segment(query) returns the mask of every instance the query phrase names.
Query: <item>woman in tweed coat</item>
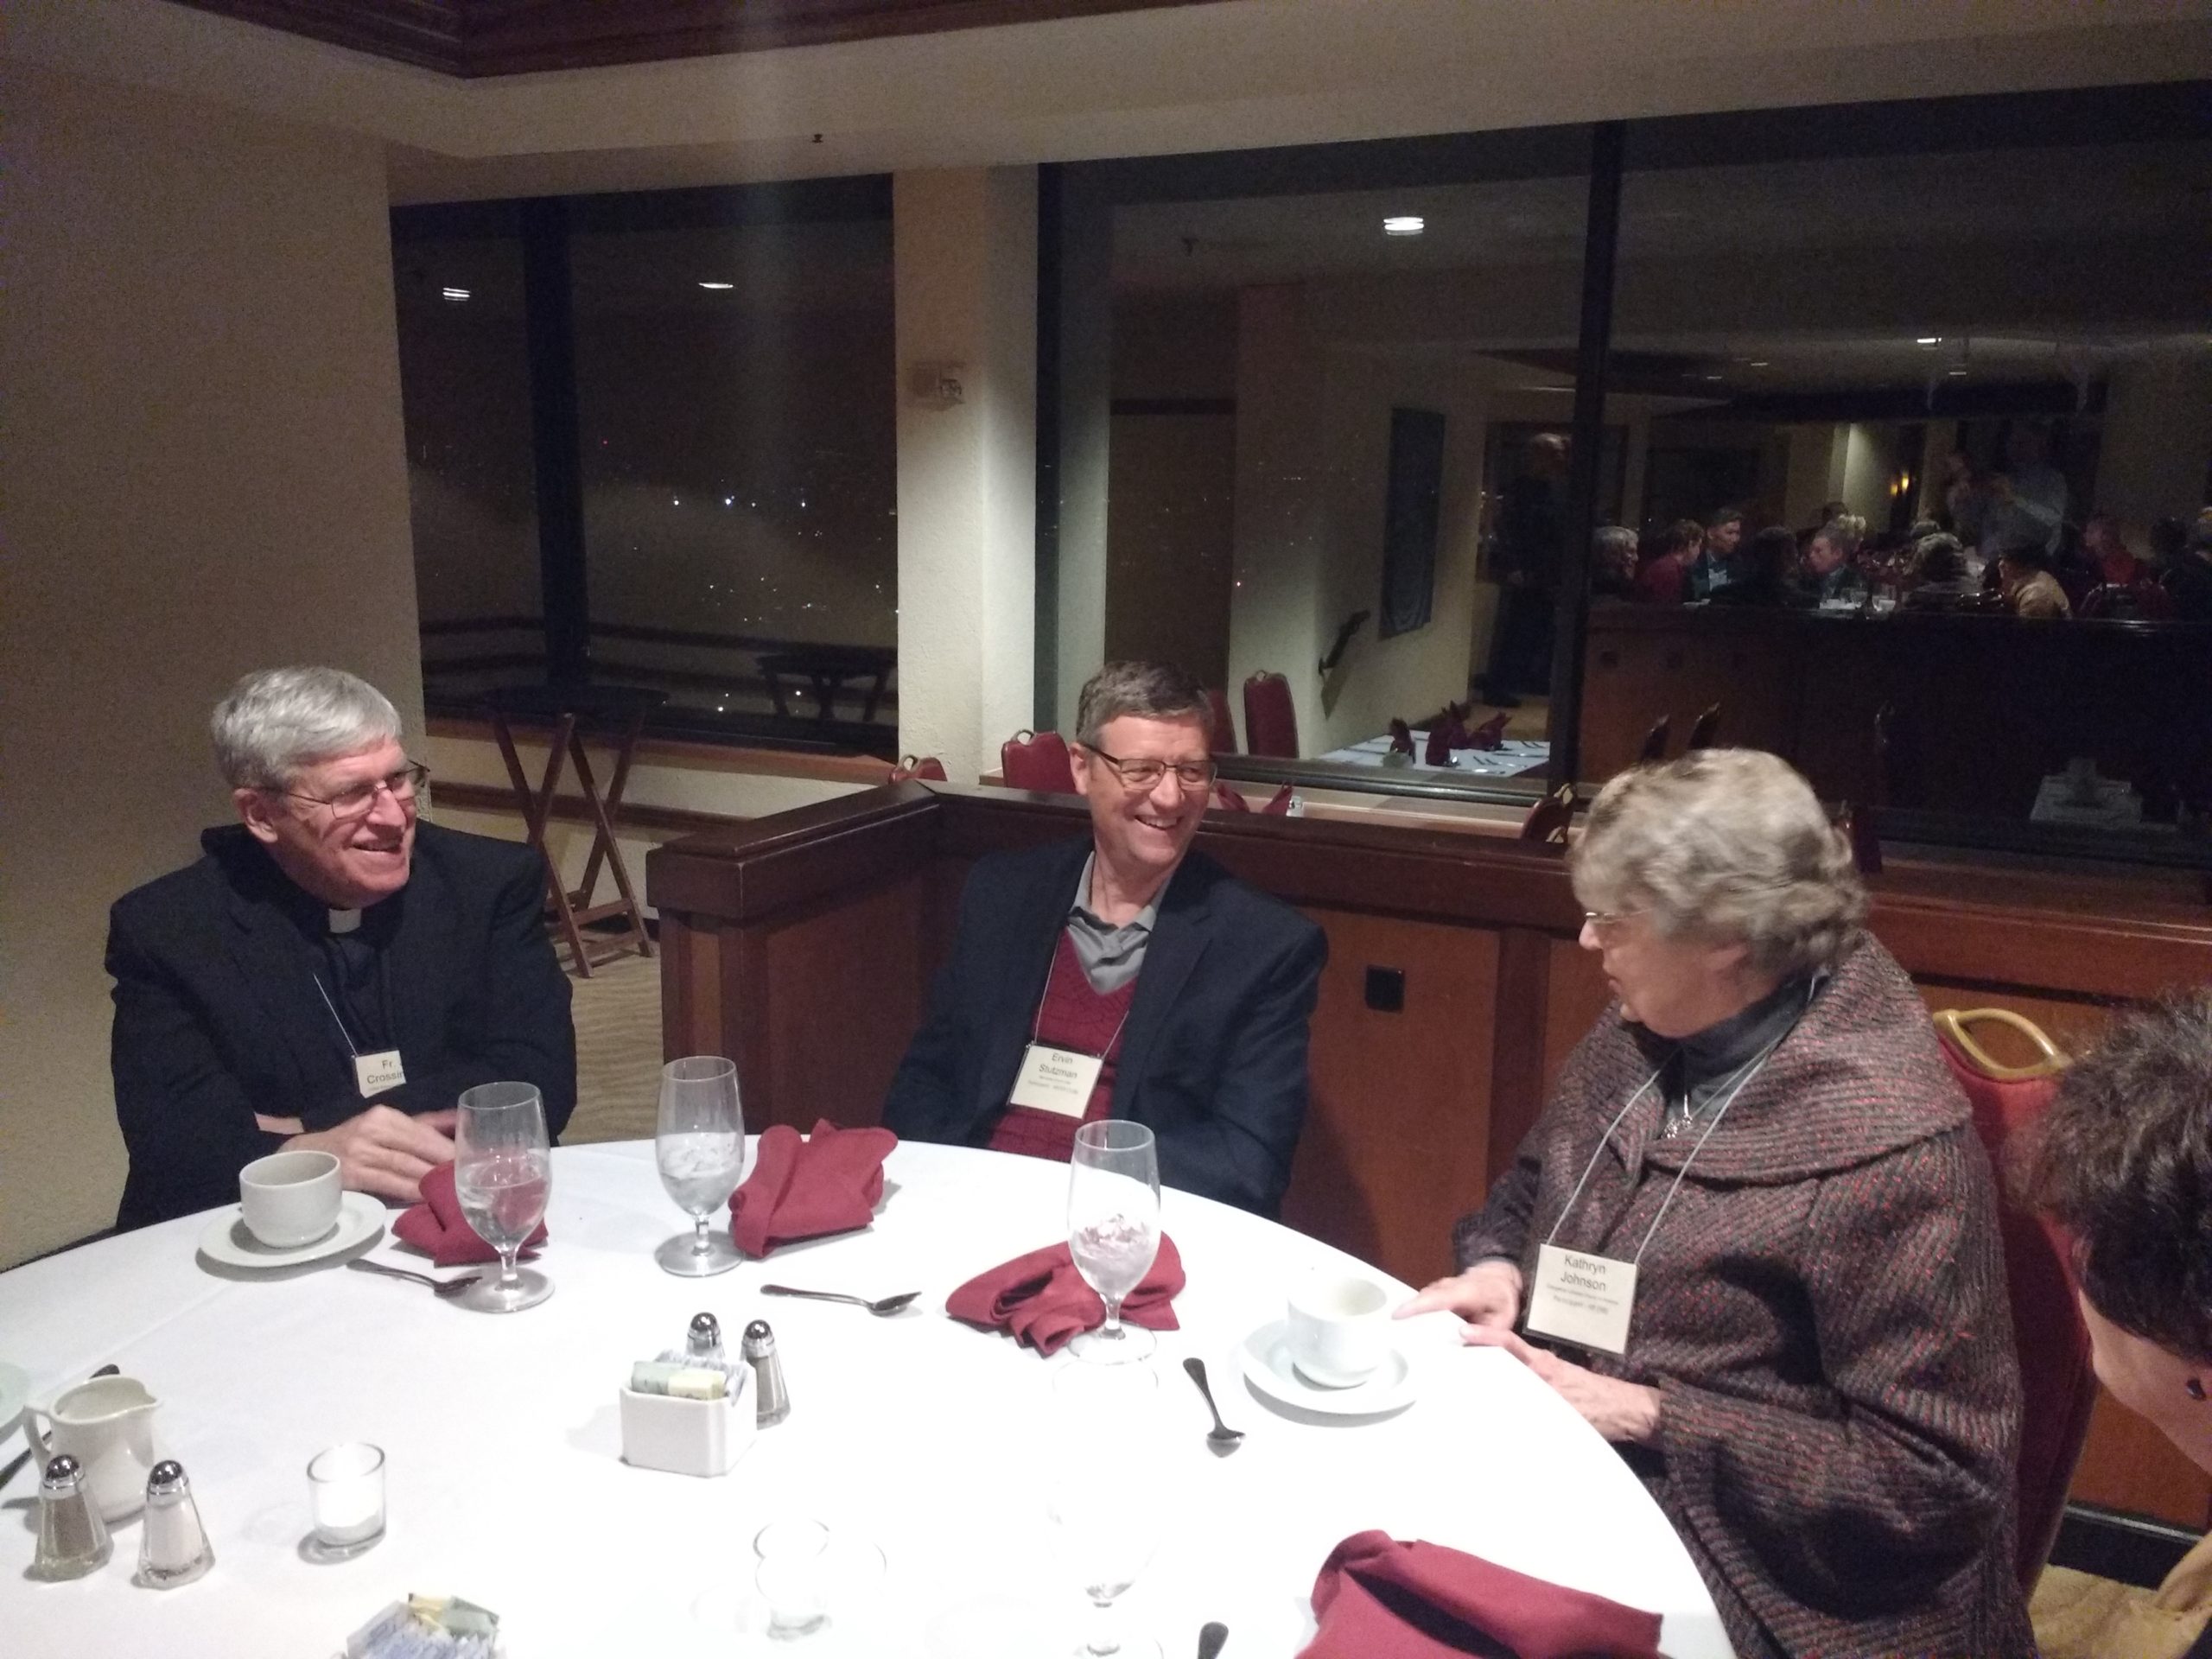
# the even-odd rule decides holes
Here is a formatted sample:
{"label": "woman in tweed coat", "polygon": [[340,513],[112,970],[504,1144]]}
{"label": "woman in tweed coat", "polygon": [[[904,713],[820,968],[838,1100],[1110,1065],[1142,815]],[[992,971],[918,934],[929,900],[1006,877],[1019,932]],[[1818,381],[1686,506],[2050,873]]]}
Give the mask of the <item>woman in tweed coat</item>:
{"label": "woman in tweed coat", "polygon": [[[1587,949],[1599,953],[1616,1001],[1569,1058],[1556,1094],[1483,1207],[1454,1229],[1460,1274],[1430,1286],[1401,1312],[1448,1306],[1468,1320],[1467,1341],[1505,1348],[1531,1366],[1620,1449],[1681,1534],[1741,1656],[2008,1656],[2035,1651],[2011,1562],[2019,1395],[1990,1169],[1907,975],[1859,924],[1865,901],[1847,852],[1807,784],[1778,759],[1754,751],[1710,750],[1618,776],[1599,797],[1571,861]],[[1517,1335],[1543,1243],[1639,1262],[1624,1352],[1544,1347]]]}

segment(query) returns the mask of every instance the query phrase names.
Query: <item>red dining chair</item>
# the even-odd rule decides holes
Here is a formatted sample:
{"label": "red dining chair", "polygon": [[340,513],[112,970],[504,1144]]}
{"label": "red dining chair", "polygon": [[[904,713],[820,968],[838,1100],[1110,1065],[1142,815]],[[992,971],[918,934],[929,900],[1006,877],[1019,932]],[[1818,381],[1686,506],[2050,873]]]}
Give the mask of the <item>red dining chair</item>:
{"label": "red dining chair", "polygon": [[1287,679],[1281,673],[1262,672],[1250,676],[1243,684],[1246,751],[1253,756],[1297,759],[1300,752],[1294,707]]}
{"label": "red dining chair", "polygon": [[1001,745],[1001,773],[1006,787],[1069,795],[1076,793],[1068,748],[1064,739],[1055,730],[1033,734],[1025,728]]}
{"label": "red dining chair", "polygon": [[1697,716],[1686,742],[1686,752],[1713,747],[1717,739],[1722,713],[1721,705],[1717,702],[1710,705]]}
{"label": "red dining chair", "polygon": [[1234,754],[1238,752],[1236,734],[1225,691],[1218,688],[1208,687],[1205,693],[1211,710],[1212,729],[1211,740],[1211,752],[1215,754]]}
{"label": "red dining chair", "polygon": [[1654,764],[1664,760],[1670,728],[1670,716],[1662,714],[1655,721],[1648,732],[1639,751],[1637,761],[1641,764]]}
{"label": "red dining chair", "polygon": [[1519,830],[1518,839],[1533,843],[1566,845],[1576,800],[1574,785],[1570,782],[1562,785],[1530,810]]}
{"label": "red dining chair", "polygon": [[888,781],[895,783],[912,780],[947,781],[947,774],[942,761],[936,756],[916,757],[910,755],[903,758],[889,774]]}
{"label": "red dining chair", "polygon": [[[2000,1195],[2000,1230],[2023,1392],[2023,1414],[2017,1478],[2017,1573],[2024,1591],[2031,1592],[2056,1540],[2071,1479],[2086,1437],[2096,1390],[2088,1337],[2079,1316],[2064,1246],[2044,1220]],[[1941,1010],[1933,1017],[1943,1056],[1971,1103],[1976,1131],[2000,1170],[2010,1139],[2032,1128],[2047,1108],[2068,1058],[2038,1027],[2008,1009]],[[2000,1024],[2024,1036],[2042,1056],[2029,1065],[2007,1065],[1993,1058],[1974,1039],[1970,1027]]]}

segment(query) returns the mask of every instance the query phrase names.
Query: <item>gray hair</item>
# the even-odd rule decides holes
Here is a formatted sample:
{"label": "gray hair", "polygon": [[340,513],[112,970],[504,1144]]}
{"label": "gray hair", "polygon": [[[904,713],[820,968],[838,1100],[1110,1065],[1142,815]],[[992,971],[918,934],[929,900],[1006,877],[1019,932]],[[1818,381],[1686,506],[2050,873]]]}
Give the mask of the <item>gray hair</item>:
{"label": "gray hair", "polygon": [[1096,748],[1100,731],[1114,719],[1128,715],[1161,720],[1193,719],[1212,736],[1212,709],[1205,690],[1194,677],[1173,664],[1133,661],[1107,662],[1083,687],[1078,702],[1077,739],[1087,747]]}
{"label": "gray hair", "polygon": [[1593,550],[1600,556],[1611,555],[1634,554],[1638,549],[1638,537],[1634,530],[1623,525],[1609,524],[1599,526],[1593,533]]}
{"label": "gray hair", "polygon": [[284,789],[303,766],[328,757],[349,753],[401,736],[402,725],[395,707],[377,689],[345,671],[322,666],[297,666],[257,671],[240,678],[213,711],[209,727],[219,771],[232,788]]}
{"label": "gray hair", "polygon": [[1815,533],[1817,538],[1823,539],[1848,556],[1855,554],[1864,540],[1866,531],[1866,520],[1861,516],[1846,512],[1829,518]]}
{"label": "gray hair", "polygon": [[1782,976],[1825,969],[1837,962],[1864,915],[1866,900],[1849,848],[1805,779],[1779,758],[1758,750],[1716,748],[1693,752],[1670,762],[1635,767],[1614,777],[1599,794],[1568,863],[1579,902],[1594,912],[1649,911],[1661,933],[1743,942],[1757,971]]}

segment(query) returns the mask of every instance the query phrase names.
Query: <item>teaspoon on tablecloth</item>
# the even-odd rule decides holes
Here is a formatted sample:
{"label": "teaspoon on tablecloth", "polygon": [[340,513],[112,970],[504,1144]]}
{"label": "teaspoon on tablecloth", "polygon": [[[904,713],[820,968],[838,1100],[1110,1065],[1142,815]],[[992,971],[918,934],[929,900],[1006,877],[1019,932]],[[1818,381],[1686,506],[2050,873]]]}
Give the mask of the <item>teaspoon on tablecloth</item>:
{"label": "teaspoon on tablecloth", "polygon": [[356,1258],[346,1263],[348,1268],[369,1273],[405,1280],[430,1287],[435,1295],[444,1299],[455,1296],[474,1285],[483,1275],[479,1272],[448,1280],[441,1280],[422,1274],[362,1258]]}
{"label": "teaspoon on tablecloth", "polygon": [[1214,1427],[1206,1433],[1208,1445],[1217,1454],[1224,1455],[1235,1450],[1244,1437],[1243,1432],[1229,1429],[1223,1421],[1211,1391],[1204,1361],[1192,1356],[1183,1360],[1183,1367],[1198,1389],[1213,1418]]}
{"label": "teaspoon on tablecloth", "polygon": [[798,1288],[772,1284],[760,1287],[764,1294],[813,1299],[848,1303],[861,1306],[878,1317],[888,1317],[899,1313],[918,1298],[920,1292],[906,1293],[874,1300],[851,1294]]}

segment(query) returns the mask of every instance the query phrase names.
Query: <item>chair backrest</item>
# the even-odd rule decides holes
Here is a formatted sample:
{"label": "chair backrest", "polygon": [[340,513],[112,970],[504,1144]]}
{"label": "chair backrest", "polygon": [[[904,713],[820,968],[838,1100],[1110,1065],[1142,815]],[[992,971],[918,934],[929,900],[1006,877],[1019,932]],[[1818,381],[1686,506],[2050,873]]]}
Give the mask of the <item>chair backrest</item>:
{"label": "chair backrest", "polygon": [[1670,716],[1662,714],[1655,721],[1647,734],[1638,753],[1639,763],[1655,763],[1664,760],[1670,728]]}
{"label": "chair backrest", "polygon": [[1526,842],[1548,844],[1567,844],[1575,800],[1574,785],[1565,783],[1532,808],[1521,827],[1518,839]]}
{"label": "chair backrest", "polygon": [[1296,760],[1300,752],[1294,708],[1287,679],[1281,673],[1260,672],[1249,677],[1243,686],[1246,748],[1249,755]]}
{"label": "chair backrest", "polygon": [[1059,734],[1054,731],[1033,734],[1024,729],[1001,745],[1001,772],[1007,787],[1047,792],[1072,794],[1076,792],[1067,746]]}
{"label": "chair backrest", "polygon": [[[2000,1195],[2000,1230],[2023,1392],[2023,1416],[2017,1483],[2017,1573],[2024,1591],[2032,1591],[2056,1538],[2070,1483],[2085,1439],[2096,1391],[2088,1338],[2079,1315],[2063,1246],[2049,1224]],[[1972,1105],[1976,1131],[2000,1169],[2010,1138],[2032,1127],[2049,1104],[2066,1059],[2040,1029],[2007,1009],[1941,1011],[1934,1016],[1943,1055]],[[2010,1066],[1993,1061],[1973,1039],[1970,1027],[1992,1022],[2011,1026],[2036,1044],[2045,1058],[2031,1066]]]}
{"label": "chair backrest", "polygon": [[1710,705],[1697,716],[1686,742],[1686,752],[1712,747],[1717,738],[1722,712],[1721,704],[1717,702]]}
{"label": "chair backrest", "polygon": [[1211,709],[1212,727],[1211,750],[1214,754],[1234,754],[1238,753],[1236,734],[1225,691],[1219,688],[1207,687],[1205,694]]}
{"label": "chair backrest", "polygon": [[889,774],[889,782],[899,782],[912,780],[947,781],[947,774],[942,761],[936,756],[916,757],[910,755],[902,759]]}

